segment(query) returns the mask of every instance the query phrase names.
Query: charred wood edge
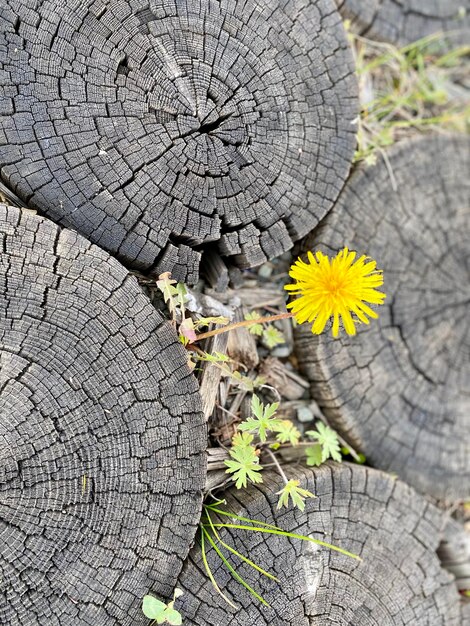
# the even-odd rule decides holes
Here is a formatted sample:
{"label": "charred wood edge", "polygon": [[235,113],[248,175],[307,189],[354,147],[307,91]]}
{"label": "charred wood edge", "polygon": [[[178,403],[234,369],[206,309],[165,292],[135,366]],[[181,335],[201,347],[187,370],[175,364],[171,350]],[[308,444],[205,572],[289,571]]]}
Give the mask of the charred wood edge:
{"label": "charred wood edge", "polygon": [[230,280],[229,272],[227,266],[222,258],[213,250],[209,250],[202,256],[201,273],[202,277],[206,279],[207,283],[217,292],[223,292],[228,288]]}

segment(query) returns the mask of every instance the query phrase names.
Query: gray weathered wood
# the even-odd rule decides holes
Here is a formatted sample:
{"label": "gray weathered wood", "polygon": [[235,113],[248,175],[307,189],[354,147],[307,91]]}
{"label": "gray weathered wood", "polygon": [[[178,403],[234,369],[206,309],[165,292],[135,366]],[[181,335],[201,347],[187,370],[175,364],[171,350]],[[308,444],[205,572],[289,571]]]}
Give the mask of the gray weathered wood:
{"label": "gray weathered wood", "polygon": [[[355,448],[362,451],[372,465],[394,472],[418,489],[443,499],[467,499],[470,495],[470,334],[469,313],[470,141],[468,137],[436,136],[400,143],[388,152],[388,165],[380,157],[376,166],[359,168],[350,179],[333,211],[305,243],[305,249],[322,250],[331,254],[345,246],[370,255],[384,271],[385,303],[378,311],[380,317],[368,326],[361,325],[357,336],[333,340],[328,332],[319,337],[313,336],[308,325],[297,328],[297,356],[312,385],[312,392],[328,419]],[[390,176],[391,171],[397,187],[396,192]]]}
{"label": "gray weathered wood", "polygon": [[[202,400],[203,412],[206,422],[210,419],[215,409],[219,387],[222,376],[222,372],[219,364],[210,362],[204,362],[202,366],[202,373],[200,377],[200,393]],[[223,333],[213,337],[206,341],[205,351],[209,354],[214,354],[218,353],[225,354],[228,341],[228,334]]]}
{"label": "gray weathered wood", "polygon": [[134,268],[173,272],[178,279],[195,283],[202,250],[213,249],[243,267],[256,265],[291,247],[293,242],[308,233],[333,205],[347,175],[355,145],[357,102],[353,60],[340,18],[332,0],[258,0],[249,3],[230,0],[188,0],[173,2],[158,0],[3,0],[0,9],[0,100],[1,104],[0,157],[1,179],[16,194],[56,222],[75,229]]}
{"label": "gray weathered wood", "polygon": [[350,20],[352,31],[369,38],[398,45],[405,45],[427,36],[441,32],[447,32],[449,42],[466,44],[470,35],[470,0],[335,0],[337,6],[344,18]]}
{"label": "gray weathered wood", "polygon": [[205,476],[205,454],[206,434],[196,382],[186,364],[186,355],[170,324],[152,307],[136,281],[116,260],[74,232],[56,227],[49,220],[0,204],[0,238],[3,245],[0,263],[0,624],[7,626],[131,626],[147,624],[140,611],[143,595],[152,589],[157,595],[170,595],[194,536],[199,517]]}
{"label": "gray weathered wood", "polygon": [[297,373],[287,367],[287,364],[274,357],[270,356],[263,360],[259,369],[259,374],[266,383],[276,389],[282,397],[292,401],[300,399],[309,387],[309,383]]}
{"label": "gray weathered wood", "polygon": [[205,573],[199,546],[192,549],[177,584],[185,593],[177,602],[184,624],[190,626],[338,626],[342,625],[361,626],[462,626],[459,596],[452,578],[442,567],[436,553],[444,520],[439,511],[405,484],[382,472],[358,466],[328,464],[316,469],[287,468],[288,477],[301,479],[302,486],[314,492],[319,497],[307,501],[305,512],[291,509],[276,511],[277,492],[283,486],[279,475],[265,472],[264,484],[245,490],[224,492],[228,510],[240,515],[279,525],[283,529],[334,543],[361,556],[362,562],[307,542],[239,530],[221,530],[221,538],[236,549],[279,578],[279,582],[269,580],[224,551],[229,561],[246,581],[261,593],[272,608],[263,607],[237,582],[233,580],[212,549],[208,551],[208,560],[218,585],[240,608],[235,611],[216,593]]}
{"label": "gray weathered wood", "polygon": [[[228,334],[227,351],[227,355],[243,368],[250,370],[256,367],[259,363],[259,357],[255,336],[249,332],[249,328],[243,327],[232,330]],[[238,322],[243,321],[247,312],[242,306],[236,309],[232,322]]]}
{"label": "gray weathered wood", "polygon": [[438,551],[438,555],[444,567],[454,575],[458,589],[463,592],[470,590],[470,535],[461,524],[452,519],[446,526],[444,536]]}

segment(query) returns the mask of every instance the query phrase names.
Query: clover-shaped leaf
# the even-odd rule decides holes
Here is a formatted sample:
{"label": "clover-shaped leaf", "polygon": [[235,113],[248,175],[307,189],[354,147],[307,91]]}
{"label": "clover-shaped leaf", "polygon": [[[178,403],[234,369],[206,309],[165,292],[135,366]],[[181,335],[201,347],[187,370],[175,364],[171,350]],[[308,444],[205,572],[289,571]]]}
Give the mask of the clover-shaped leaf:
{"label": "clover-shaped leaf", "polygon": [[167,604],[150,595],[143,596],[142,610],[145,616],[158,624],[169,624],[172,626],[180,626],[182,623],[182,616],[174,607],[174,600],[181,595],[182,591],[176,588],[173,601],[172,601]]}

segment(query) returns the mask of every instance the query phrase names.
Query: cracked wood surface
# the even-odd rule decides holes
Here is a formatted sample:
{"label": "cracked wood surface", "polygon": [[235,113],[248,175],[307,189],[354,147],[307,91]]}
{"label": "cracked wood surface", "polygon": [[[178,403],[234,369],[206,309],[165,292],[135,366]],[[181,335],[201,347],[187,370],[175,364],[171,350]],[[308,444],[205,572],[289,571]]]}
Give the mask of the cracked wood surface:
{"label": "cracked wood surface", "polygon": [[470,33],[470,0],[335,0],[337,6],[343,17],[351,21],[351,30],[356,33],[368,38],[401,46],[411,43],[421,38],[441,32],[449,33],[450,42],[467,44]]}
{"label": "cracked wood surface", "polygon": [[467,499],[470,495],[470,431],[468,425],[470,402],[469,246],[470,218],[470,141],[469,137],[435,136],[400,143],[387,152],[387,162],[380,157],[376,166],[358,168],[349,181],[335,207],[322,224],[305,242],[304,249],[321,250],[330,254],[346,246],[371,256],[384,271],[385,304],[379,310],[379,319],[359,328],[358,336],[334,340],[327,332],[321,336],[313,336],[308,325],[298,327],[296,348],[299,361],[312,385],[312,394],[333,426],[376,467],[394,472],[419,490],[444,499]]}
{"label": "cracked wood surface", "polygon": [[353,626],[462,626],[458,591],[451,576],[442,568],[436,553],[444,520],[440,512],[408,486],[384,473],[364,467],[328,463],[314,470],[298,467],[287,467],[288,478],[300,479],[302,486],[314,492],[319,497],[307,500],[305,512],[290,508],[276,511],[276,493],[283,485],[277,473],[263,472],[264,483],[245,490],[223,492],[227,502],[226,509],[240,515],[277,525],[286,530],[333,543],[362,557],[362,562],[307,542],[240,530],[221,530],[221,538],[279,579],[279,583],[267,579],[224,551],[232,565],[236,565],[238,573],[266,599],[272,608],[263,607],[237,582],[233,580],[212,549],[208,551],[208,560],[219,587],[240,607],[235,611],[216,593],[205,573],[199,546],[193,548],[177,583],[185,592],[177,604],[185,624],[197,626],[320,626],[346,624]]}
{"label": "cracked wood surface", "polygon": [[49,220],[0,204],[0,237],[3,245],[0,276],[1,309],[0,320],[0,624],[7,626],[131,626],[147,624],[140,611],[142,597],[150,590],[161,596],[171,594],[183,561],[193,541],[199,519],[204,482],[206,433],[196,381],[186,364],[186,355],[171,326],[151,305],[133,277],[116,260],[74,232],[56,227]]}
{"label": "cracked wood surface", "polygon": [[257,0],[253,2],[226,0],[133,0],[4,0],[0,10],[1,180],[23,200],[59,224],[73,228],[132,267],[172,272],[176,278],[195,283],[202,251],[212,248],[242,267],[257,265],[291,247],[294,241],[306,235],[330,209],[346,179],[355,146],[357,92],[353,60],[340,18],[332,0]]}

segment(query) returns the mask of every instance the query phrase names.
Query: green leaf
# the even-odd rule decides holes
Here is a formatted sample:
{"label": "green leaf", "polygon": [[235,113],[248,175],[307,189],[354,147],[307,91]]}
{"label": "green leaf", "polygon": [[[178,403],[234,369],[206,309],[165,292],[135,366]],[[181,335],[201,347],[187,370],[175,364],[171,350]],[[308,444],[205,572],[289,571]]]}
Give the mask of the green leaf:
{"label": "green leaf", "polygon": [[182,623],[182,617],[180,613],[176,610],[172,608],[168,607],[165,611],[164,616],[167,623],[173,626],[180,626]]}
{"label": "green leaf", "polygon": [[176,286],[176,290],[177,306],[180,310],[182,318],[184,318],[185,312],[185,304],[188,299],[188,294],[186,286],[184,283],[178,283]]}
{"label": "green leaf", "polygon": [[252,400],[252,411],[255,417],[247,419],[238,426],[238,430],[252,432],[258,435],[261,442],[265,442],[266,440],[268,431],[273,431],[279,422],[279,420],[273,417],[279,406],[279,403],[275,403],[264,405],[259,399],[257,395],[253,395]]}
{"label": "green leaf", "polygon": [[317,444],[305,449],[306,458],[306,462],[308,466],[319,466],[322,462],[322,457],[323,455],[322,450],[322,446],[319,444]]}
{"label": "green leaf", "polygon": [[[143,599],[142,610],[145,616],[149,619],[158,620],[162,618],[165,610],[167,609],[167,605],[165,603],[150,595],[145,595]],[[164,623],[160,621],[159,623]]]}
{"label": "green leaf", "polygon": [[277,510],[284,506],[287,507],[289,503],[289,497],[292,501],[293,506],[299,508],[302,512],[305,508],[305,499],[308,497],[315,497],[315,495],[309,491],[300,487],[300,481],[296,480],[289,480],[287,484],[278,492],[275,494],[280,496],[278,501]]}
{"label": "green leaf", "polygon": [[360,453],[356,453],[346,446],[341,446],[340,451],[341,449],[341,454],[344,456],[351,455],[353,462],[357,463],[358,464],[364,464],[366,460],[366,458],[364,454]]}
{"label": "green leaf", "polygon": [[212,353],[206,353],[208,352],[198,353],[197,358],[201,361],[206,361],[212,363],[226,363],[232,361],[228,355],[215,351]]}
{"label": "green leaf", "polygon": [[279,331],[274,325],[268,325],[263,331],[263,341],[267,348],[271,349],[281,344],[285,343],[285,339],[281,331]]}
{"label": "green leaf", "polygon": [[299,442],[301,435],[300,431],[298,430],[290,420],[279,420],[279,423],[275,426],[275,430],[277,434],[276,438],[279,443],[288,443],[293,446],[296,446]]}
{"label": "green leaf", "polygon": [[322,448],[322,462],[326,461],[330,457],[336,461],[341,462],[340,444],[336,432],[326,425],[319,421],[316,426],[317,431],[307,431],[306,435],[318,441]]}
{"label": "green leaf", "polygon": [[232,480],[234,480],[237,489],[244,487],[246,488],[248,480],[254,483],[262,483],[262,476],[258,473],[263,469],[259,464],[259,459],[255,447],[250,444],[253,440],[253,436],[247,433],[236,433],[232,440],[232,447],[229,452],[232,459],[223,461],[227,467],[226,473],[233,473]]}
{"label": "green leaf", "polygon": [[232,446],[238,448],[248,447],[252,447],[251,445],[253,441],[254,437],[251,435],[246,433],[242,433],[236,432],[232,439]]}
{"label": "green leaf", "polygon": [[176,313],[176,305],[175,298],[179,296],[177,288],[174,285],[176,284],[176,280],[172,279],[170,272],[166,272],[161,274],[156,282],[157,287],[161,292],[163,294],[164,300],[167,305],[172,317],[174,317]]}
{"label": "green leaf", "polygon": [[[254,324],[250,326],[249,327],[249,332],[254,335],[259,336],[263,335],[263,328],[262,324]],[[261,316],[255,311],[253,311],[253,312],[245,314],[244,319],[248,321],[253,320],[260,319]]]}

